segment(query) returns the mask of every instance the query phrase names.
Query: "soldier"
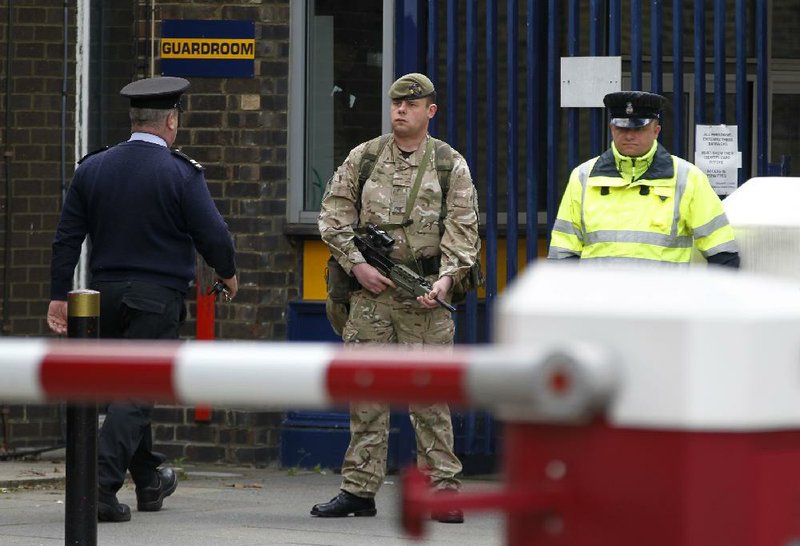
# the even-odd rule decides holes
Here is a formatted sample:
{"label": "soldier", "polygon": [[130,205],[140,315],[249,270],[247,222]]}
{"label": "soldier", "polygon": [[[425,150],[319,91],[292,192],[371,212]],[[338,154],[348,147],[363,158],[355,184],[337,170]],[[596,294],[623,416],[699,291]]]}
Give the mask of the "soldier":
{"label": "soldier", "polygon": [[[82,158],[68,191],[54,241],[51,268],[51,299],[47,315],[48,325],[56,334],[67,332],[67,295],[84,238],[88,235],[92,244],[90,262],[91,288],[101,292],[100,336],[104,338],[148,339],[177,339],[186,313],[183,299],[195,274],[195,247],[223,280],[229,300],[238,292],[234,246],[225,223],[209,193],[201,165],[183,154],[169,149],[176,139],[182,95],[190,83],[181,77],[146,78],[126,85],[119,93],[130,99],[131,136],[128,141]],[[130,508],[115,497],[129,469],[135,485],[138,511],[157,511],[177,487],[177,477],[171,468],[159,468],[167,457],[152,451],[151,416],[152,404],[135,401],[110,403],[98,440],[98,520],[117,522],[131,520]]]}
{"label": "soldier", "polygon": [[[363,143],[352,150],[327,185],[318,221],[321,236],[344,270],[358,281],[360,288],[351,294],[348,318],[341,333],[345,343],[397,343],[415,347],[453,344],[455,326],[450,312],[437,304],[436,298],[448,300],[456,283],[466,282],[479,253],[477,198],[467,163],[459,153],[428,135],[428,124],[437,112],[434,85],[424,74],[407,73],[390,86],[392,134],[378,151],[371,174],[361,185],[360,166],[366,150],[374,146],[375,140]],[[358,403],[350,407],[351,440],[343,462],[341,492],[329,502],[314,505],[310,514],[322,517],[373,516],[377,513],[374,500],[386,473],[389,409],[386,404]],[[453,430],[448,405],[440,403],[431,405],[410,405],[409,414],[416,436],[418,466],[428,473],[432,486],[446,493],[460,490],[459,473],[463,467],[453,451]],[[388,257],[416,270],[433,284],[429,293],[416,298],[396,288],[393,282],[366,261],[353,242],[354,233],[369,223],[375,224],[396,240]],[[452,155],[452,166],[446,191],[440,182],[434,150],[443,145]],[[435,520],[450,523],[463,523],[463,514],[459,509],[431,515]]]}

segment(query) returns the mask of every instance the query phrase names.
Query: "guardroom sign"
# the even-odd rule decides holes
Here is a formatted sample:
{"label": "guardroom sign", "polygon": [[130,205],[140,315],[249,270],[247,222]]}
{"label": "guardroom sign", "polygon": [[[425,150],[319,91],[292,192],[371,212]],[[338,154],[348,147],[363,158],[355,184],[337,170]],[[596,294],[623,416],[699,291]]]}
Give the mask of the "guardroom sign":
{"label": "guardroom sign", "polygon": [[254,78],[255,44],[255,25],[253,21],[235,20],[226,21],[216,20],[163,20],[162,25],[162,35],[160,44],[161,74],[167,76],[234,77]]}

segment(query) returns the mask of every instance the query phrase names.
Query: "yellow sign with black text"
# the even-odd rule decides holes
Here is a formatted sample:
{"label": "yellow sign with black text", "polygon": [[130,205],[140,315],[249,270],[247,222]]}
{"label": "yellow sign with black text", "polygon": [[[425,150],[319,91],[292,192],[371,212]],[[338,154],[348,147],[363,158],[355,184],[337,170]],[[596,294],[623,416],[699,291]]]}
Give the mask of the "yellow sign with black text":
{"label": "yellow sign with black text", "polygon": [[185,59],[189,60],[218,59],[255,59],[255,39],[218,39],[196,38],[161,38],[160,53],[162,59]]}

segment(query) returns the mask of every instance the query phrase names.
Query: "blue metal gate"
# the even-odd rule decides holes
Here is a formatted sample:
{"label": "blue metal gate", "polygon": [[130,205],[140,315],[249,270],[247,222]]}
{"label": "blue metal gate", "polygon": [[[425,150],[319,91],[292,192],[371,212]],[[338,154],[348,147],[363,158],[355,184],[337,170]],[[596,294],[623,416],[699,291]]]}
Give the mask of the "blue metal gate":
{"label": "blue metal gate", "polygon": [[[737,124],[742,161],[738,183],[744,182],[754,170],[756,175],[768,174],[767,0],[673,1],[667,10],[672,16],[666,21],[662,0],[525,0],[397,0],[395,16],[396,26],[395,70],[398,75],[415,70],[427,73],[436,84],[443,108],[437,117],[446,119],[446,127],[431,127],[466,156],[480,193],[485,220],[486,264],[486,312],[480,327],[491,340],[492,304],[498,293],[498,241],[505,235],[507,280],[512,280],[520,268],[516,242],[523,236],[528,263],[537,256],[538,239],[549,236],[560,196],[559,184],[576,164],[602,152],[606,144],[604,111],[594,108],[588,114],[588,127],[582,129],[579,109],[563,108],[559,108],[561,56],[622,56],[630,87],[664,94],[663,78],[668,67],[674,84],[669,94],[673,113],[686,109],[683,79],[687,64],[684,39],[693,39],[694,110],[691,123]],[[751,152],[748,89],[747,39],[726,42],[726,28],[740,37],[750,34],[755,33],[755,59],[756,133],[755,158]],[[731,51],[735,60],[735,115],[726,115],[726,69]],[[686,157],[687,130],[682,115],[675,115],[671,152]],[[478,341],[477,301],[468,302],[465,329],[468,342]],[[665,67],[662,46],[665,26],[671,22],[671,62]],[[706,113],[706,82],[713,80],[713,112]],[[707,52],[706,18],[713,19],[713,52]],[[529,221],[544,211],[546,222]],[[649,22],[649,58],[644,56]],[[566,143],[566,161],[562,160],[562,143]],[[498,116],[501,106],[505,112],[502,123]],[[520,83],[524,83],[525,95],[520,95]],[[648,69],[651,81],[643,81]]]}
{"label": "blue metal gate", "polygon": [[[437,86],[440,111],[430,129],[465,154],[478,188],[485,217],[486,280],[484,313],[479,314],[476,298],[467,301],[464,322],[458,324],[466,343],[492,339],[492,305],[498,293],[498,248],[504,238],[506,283],[514,278],[521,266],[517,248],[522,237],[527,263],[536,258],[540,240],[548,240],[563,185],[570,170],[584,160],[601,153],[607,143],[604,111],[598,107],[583,113],[573,108],[560,109],[560,59],[564,56],[621,56],[629,87],[664,94],[664,71],[671,68],[672,92],[667,94],[674,112],[681,113],[687,108],[683,79],[690,60],[694,79],[694,109],[689,124],[737,124],[742,161],[738,185],[754,174],[770,173],[767,151],[767,0],[674,1],[665,9],[672,17],[665,19],[663,1],[579,0],[397,0],[395,4],[395,73],[426,72]],[[469,455],[493,452],[491,417],[469,412],[464,417],[464,448]],[[686,157],[688,126],[682,114],[673,115],[671,152]],[[735,111],[732,117],[726,113],[726,69],[730,51],[735,59]],[[755,78],[756,153],[752,154],[748,77]],[[755,35],[754,51],[748,56],[747,39],[737,39],[732,47],[725,38],[732,26],[736,37]],[[713,19],[713,60],[707,61],[706,18]],[[664,28],[670,24],[671,58],[668,67],[663,60]],[[713,80],[713,116],[706,112],[706,82]],[[687,59],[684,40],[692,39],[692,58]],[[649,58],[644,56],[649,22]],[[478,422],[484,423],[478,438]],[[650,82],[643,81],[649,69]]]}

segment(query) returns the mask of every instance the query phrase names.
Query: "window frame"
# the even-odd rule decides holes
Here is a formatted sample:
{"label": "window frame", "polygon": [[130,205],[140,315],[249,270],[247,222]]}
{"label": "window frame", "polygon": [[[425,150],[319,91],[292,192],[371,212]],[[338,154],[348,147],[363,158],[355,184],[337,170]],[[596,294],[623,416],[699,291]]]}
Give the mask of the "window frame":
{"label": "window frame", "polygon": [[[318,211],[304,210],[306,145],[306,80],[307,76],[306,67],[307,21],[308,4],[314,0],[290,2],[290,34],[289,75],[287,177],[287,223],[292,224],[316,224]],[[394,80],[394,24],[395,0],[383,0],[383,28],[382,89],[387,89]],[[384,96],[381,121],[381,129],[384,134],[389,131],[390,125],[388,96]]]}

